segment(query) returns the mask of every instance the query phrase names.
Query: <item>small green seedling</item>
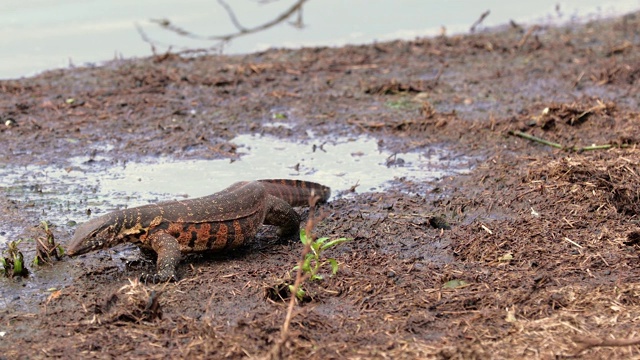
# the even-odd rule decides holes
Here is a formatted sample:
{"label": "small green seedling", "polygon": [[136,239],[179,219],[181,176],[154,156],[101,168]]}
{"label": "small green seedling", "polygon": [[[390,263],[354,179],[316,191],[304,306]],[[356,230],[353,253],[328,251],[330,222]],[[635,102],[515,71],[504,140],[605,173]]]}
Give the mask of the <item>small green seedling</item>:
{"label": "small green seedling", "polygon": [[23,254],[19,251],[18,246],[22,241],[21,239],[17,241],[11,241],[8,245],[7,249],[4,250],[4,254],[7,256],[0,257],[0,262],[2,265],[2,269],[7,277],[20,276],[26,276],[28,273],[28,271],[24,265],[24,259]]}
{"label": "small green seedling", "polygon": [[[299,287],[296,292],[296,297],[298,300],[303,301],[306,294],[306,291],[301,287]],[[294,290],[294,285],[288,285],[289,289],[289,292],[293,292]]]}
{"label": "small green seedling", "polygon": [[[305,245],[309,244],[311,250],[305,257],[302,268],[303,272],[309,275],[310,280],[320,280],[324,277],[318,273],[320,269],[327,264],[330,264],[332,271],[332,275],[336,274],[339,268],[337,261],[332,258],[323,259],[321,255],[324,250],[334,247],[340,244],[352,240],[348,238],[341,238],[330,240],[329,236],[316,239],[315,241],[311,238],[306,236],[306,232],[303,228],[300,233],[301,242]],[[297,270],[298,266],[297,266],[292,270]]]}
{"label": "small green seedling", "polygon": [[[303,244],[310,247],[310,251],[305,256],[302,267],[302,271],[307,275],[311,281],[318,280],[322,280],[323,276],[319,272],[321,268],[328,264],[331,266],[331,274],[334,275],[338,272],[339,268],[338,262],[332,258],[324,258],[321,256],[323,251],[351,240],[350,238],[341,238],[330,240],[330,237],[324,237],[314,240],[306,235],[306,232],[303,228],[300,232],[300,239]],[[296,296],[298,299],[302,299],[306,293],[301,287],[297,289]],[[289,285],[289,289],[292,293],[294,289],[294,285]],[[299,264],[292,269],[293,272],[299,269]]]}

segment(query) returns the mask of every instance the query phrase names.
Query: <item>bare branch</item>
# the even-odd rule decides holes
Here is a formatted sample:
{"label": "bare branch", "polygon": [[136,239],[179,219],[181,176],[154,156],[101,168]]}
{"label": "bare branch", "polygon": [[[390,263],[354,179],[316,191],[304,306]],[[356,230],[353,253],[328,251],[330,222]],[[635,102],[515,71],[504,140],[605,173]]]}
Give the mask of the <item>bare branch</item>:
{"label": "bare branch", "polygon": [[245,27],[240,24],[235,15],[235,14],[231,8],[227,3],[222,0],[218,0],[218,3],[224,8],[231,20],[234,25],[240,32],[244,32],[248,30]]}
{"label": "bare branch", "polygon": [[488,10],[486,11],[480,15],[479,19],[471,26],[470,31],[472,33],[474,33],[476,29],[484,20],[490,13],[490,10]]}
{"label": "bare branch", "polygon": [[[291,25],[302,28],[302,6],[309,0],[299,0],[283,13],[276,18],[265,23],[252,28],[248,28],[241,25],[230,6],[222,0],[217,1],[226,11],[234,25],[239,31],[224,35],[214,35],[206,36],[195,34],[172,23],[167,19],[151,19],[150,21],[156,23],[161,27],[182,36],[192,39],[199,40],[212,41],[227,42],[237,37],[262,31],[281,23],[293,16],[297,13],[298,17]],[[144,40],[152,45],[152,46],[158,42],[152,41],[139,27],[138,30]]]}

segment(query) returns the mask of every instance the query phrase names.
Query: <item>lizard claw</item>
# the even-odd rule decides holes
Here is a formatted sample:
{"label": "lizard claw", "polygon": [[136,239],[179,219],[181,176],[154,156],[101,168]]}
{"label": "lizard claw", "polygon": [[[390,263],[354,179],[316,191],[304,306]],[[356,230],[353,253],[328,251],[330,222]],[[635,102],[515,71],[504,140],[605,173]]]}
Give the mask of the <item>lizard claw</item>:
{"label": "lizard claw", "polygon": [[178,280],[177,276],[174,274],[164,274],[156,273],[154,274],[144,273],[140,275],[140,280],[144,282],[145,284],[149,282],[155,284],[159,283],[172,282],[177,282]]}

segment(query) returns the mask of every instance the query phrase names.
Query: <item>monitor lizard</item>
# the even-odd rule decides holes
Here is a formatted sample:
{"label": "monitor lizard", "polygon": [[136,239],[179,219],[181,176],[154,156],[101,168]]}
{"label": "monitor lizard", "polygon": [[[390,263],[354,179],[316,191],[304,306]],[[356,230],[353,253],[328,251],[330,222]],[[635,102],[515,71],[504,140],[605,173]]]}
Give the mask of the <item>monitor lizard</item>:
{"label": "monitor lizard", "polygon": [[159,203],[119,210],[94,218],[78,227],[66,250],[68,255],[72,257],[96,250],[109,248],[121,243],[129,242],[137,245],[144,250],[151,250],[157,254],[156,273],[152,275],[144,274],[144,279],[156,282],[177,281],[176,268],[183,254],[211,251],[215,252],[238,247],[255,236],[259,227],[263,224],[279,226],[278,236],[291,236],[299,231],[300,217],[291,207],[308,205],[311,196],[317,196],[319,202],[326,202],[330,195],[330,188],[313,182],[282,179],[262,180],[238,182],[219,192],[204,197]]}

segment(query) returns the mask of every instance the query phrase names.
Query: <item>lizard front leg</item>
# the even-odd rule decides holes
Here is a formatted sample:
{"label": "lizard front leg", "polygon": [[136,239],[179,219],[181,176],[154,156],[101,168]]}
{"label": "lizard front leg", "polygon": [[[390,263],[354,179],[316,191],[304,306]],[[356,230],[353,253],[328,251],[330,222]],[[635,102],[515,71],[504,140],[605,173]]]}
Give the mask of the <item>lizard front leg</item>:
{"label": "lizard front leg", "polygon": [[300,221],[300,217],[290,204],[280,198],[269,195],[265,198],[267,203],[264,224],[278,226],[278,235],[284,237],[294,235],[299,231]]}
{"label": "lizard front leg", "polygon": [[[177,280],[176,268],[180,261],[181,257],[181,253],[177,239],[169,234],[165,231],[161,230],[150,235],[148,239],[152,248],[157,254],[156,274],[151,276],[150,280],[155,283],[160,282],[173,281]],[[149,275],[142,275],[148,279]]]}

